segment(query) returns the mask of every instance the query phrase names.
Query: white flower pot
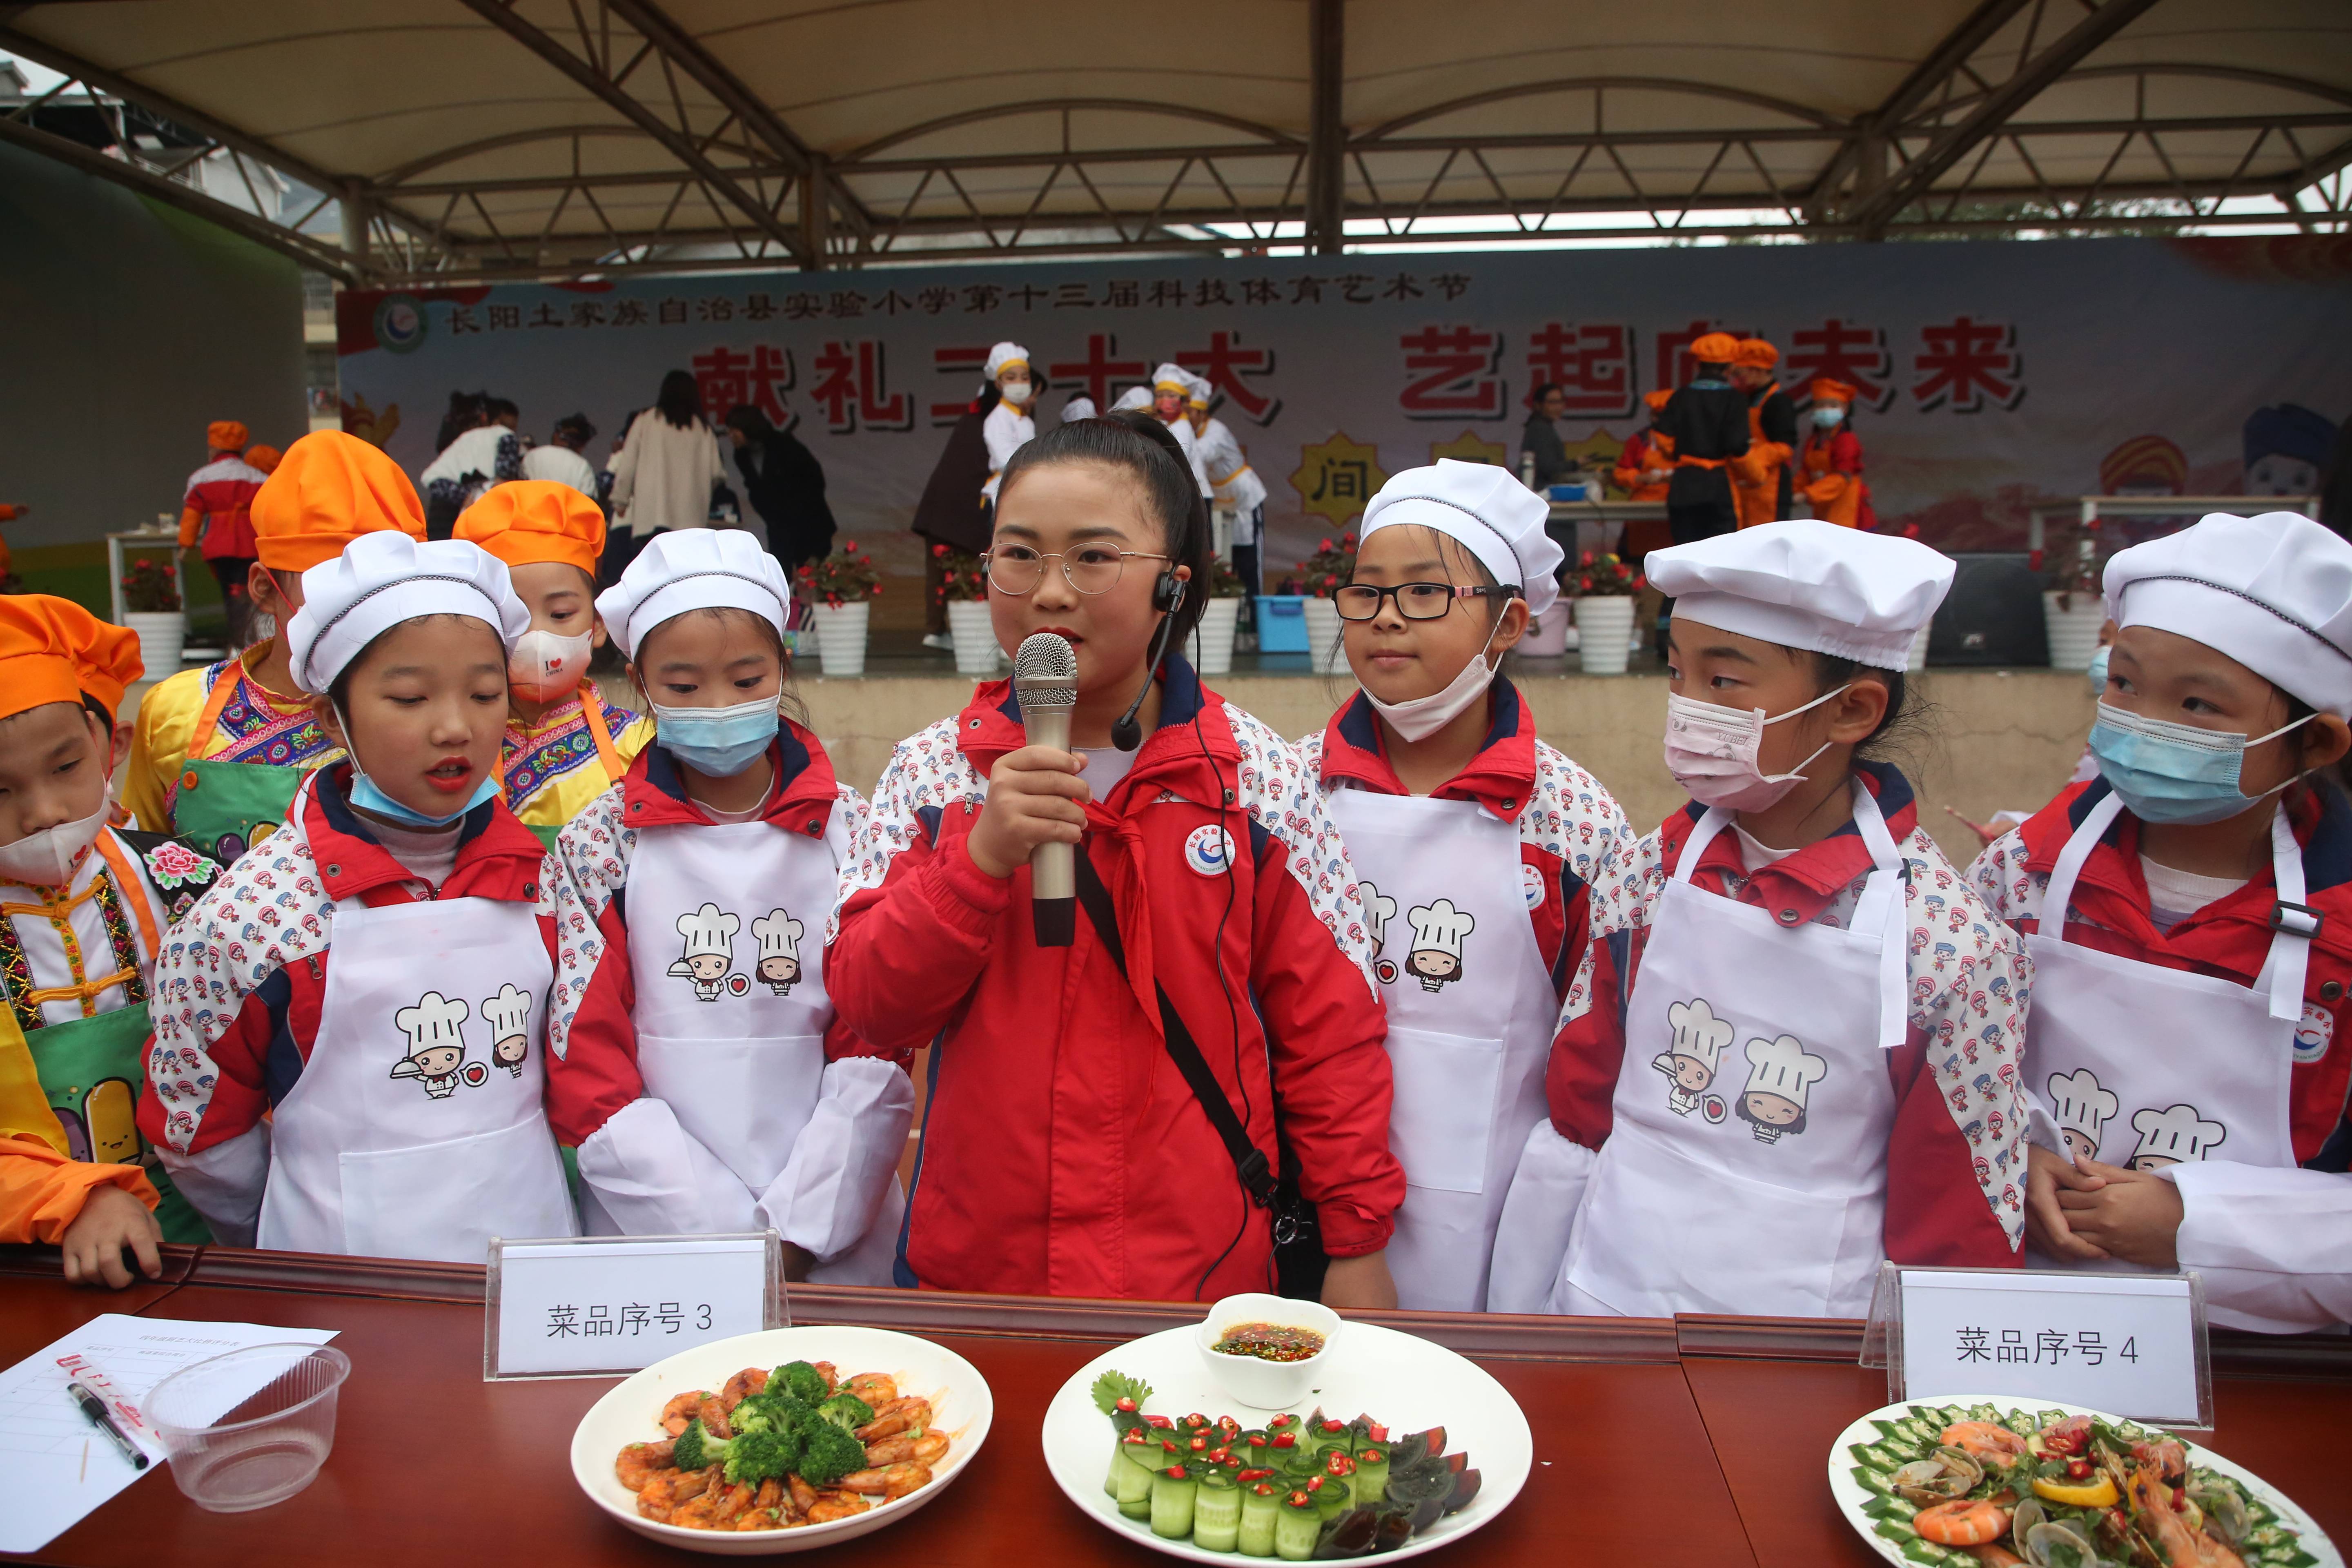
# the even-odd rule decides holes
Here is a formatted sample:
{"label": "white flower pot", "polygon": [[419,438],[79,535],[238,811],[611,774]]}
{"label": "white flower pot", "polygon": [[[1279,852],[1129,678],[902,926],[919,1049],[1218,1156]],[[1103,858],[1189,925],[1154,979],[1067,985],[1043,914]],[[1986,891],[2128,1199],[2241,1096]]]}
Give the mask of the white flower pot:
{"label": "white flower pot", "polygon": [[838,606],[819,604],[813,607],[813,616],[823,673],[828,678],[862,676],[865,668],[870,604],[861,601]]}
{"label": "white flower pot", "polygon": [[1580,636],[1579,653],[1582,672],[1588,675],[1618,675],[1626,672],[1636,600],[1631,595],[1581,597],[1575,601],[1575,615]]}
{"label": "white flower pot", "polygon": [[1931,625],[1923,625],[1916,636],[1907,654],[1906,668],[1906,673],[1915,673],[1922,671],[1927,668],[1928,645],[1931,628]]}
{"label": "white flower pot", "polygon": [[1327,674],[1346,673],[1348,667],[1341,632],[1342,624],[1332,598],[1309,595],[1303,603],[1312,669]]}
{"label": "white flower pot", "polygon": [[138,635],[141,658],[147,679],[157,679],[176,673],[181,666],[186,634],[185,612],[125,612],[124,624]]}
{"label": "white flower pot", "polygon": [[1197,671],[1203,675],[1223,675],[1231,672],[1239,609],[1244,601],[1237,597],[1212,597],[1207,603],[1196,633]]}
{"label": "white flower pot", "polygon": [[1558,600],[1541,615],[1533,618],[1517,650],[1524,658],[1563,658],[1569,650],[1569,640],[1572,630],[1572,614],[1569,601]]}
{"label": "white flower pot", "polygon": [[992,626],[989,605],[984,601],[951,602],[946,605],[957,673],[983,678],[993,677],[999,669],[1003,653]]}
{"label": "white flower pot", "polygon": [[2103,600],[2097,593],[2080,592],[2071,595],[2072,608],[2062,608],[2060,594],[2053,591],[2043,594],[2049,662],[2053,669],[2078,672],[2086,670],[2098,646],[2098,635],[2106,618]]}

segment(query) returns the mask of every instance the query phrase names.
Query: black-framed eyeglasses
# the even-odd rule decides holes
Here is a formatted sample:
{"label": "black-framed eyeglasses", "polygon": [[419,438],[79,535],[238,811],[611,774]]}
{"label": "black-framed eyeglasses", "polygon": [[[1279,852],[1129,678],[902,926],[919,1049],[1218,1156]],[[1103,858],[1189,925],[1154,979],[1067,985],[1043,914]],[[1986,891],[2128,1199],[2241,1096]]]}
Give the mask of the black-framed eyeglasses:
{"label": "black-framed eyeglasses", "polygon": [[1120,581],[1126,558],[1133,557],[1164,561],[1171,559],[1164,553],[1122,551],[1107,544],[1087,544],[1061,552],[1041,552],[1026,545],[1010,544],[984,552],[979,557],[992,590],[1003,592],[1012,596],[1023,596],[1034,591],[1041,581],[1047,560],[1059,560],[1063,574],[1072,588],[1082,595],[1096,595],[1109,592]]}
{"label": "black-framed eyeglasses", "polygon": [[1339,588],[1333,597],[1338,615],[1346,621],[1367,622],[1379,616],[1383,600],[1394,599],[1400,616],[1406,620],[1435,620],[1446,615],[1457,599],[1494,595],[1507,600],[1518,592],[1511,586],[1465,586],[1444,583],[1415,582],[1382,586],[1354,583]]}

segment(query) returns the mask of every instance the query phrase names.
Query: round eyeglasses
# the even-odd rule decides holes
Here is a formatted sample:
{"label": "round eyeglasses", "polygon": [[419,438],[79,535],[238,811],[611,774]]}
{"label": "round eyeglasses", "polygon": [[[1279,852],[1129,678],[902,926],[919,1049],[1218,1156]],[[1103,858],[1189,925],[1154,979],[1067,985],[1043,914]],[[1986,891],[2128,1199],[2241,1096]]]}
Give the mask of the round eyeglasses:
{"label": "round eyeglasses", "polygon": [[1121,551],[1106,544],[1080,545],[1066,552],[1041,552],[1026,545],[1005,545],[982,553],[980,558],[991,589],[1021,597],[1034,590],[1042,579],[1046,561],[1058,559],[1064,576],[1073,589],[1083,595],[1097,595],[1109,592],[1121,579],[1125,560],[1131,557],[1165,561],[1171,558],[1163,553]]}
{"label": "round eyeglasses", "polygon": [[1406,620],[1425,621],[1444,617],[1456,599],[1486,596],[1512,597],[1517,590],[1507,586],[1465,586],[1444,583],[1416,582],[1383,586],[1352,584],[1339,587],[1334,594],[1335,608],[1342,620],[1364,622],[1377,618],[1384,600],[1394,599],[1400,616]]}

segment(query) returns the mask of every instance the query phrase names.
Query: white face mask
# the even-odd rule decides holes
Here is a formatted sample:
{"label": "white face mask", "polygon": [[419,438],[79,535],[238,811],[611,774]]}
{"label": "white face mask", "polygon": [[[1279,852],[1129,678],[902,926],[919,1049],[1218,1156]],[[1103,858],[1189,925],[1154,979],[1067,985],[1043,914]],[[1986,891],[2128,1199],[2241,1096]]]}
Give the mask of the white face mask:
{"label": "white face mask", "polygon": [[1394,704],[1384,702],[1366,690],[1365,695],[1379,714],[1408,742],[1417,742],[1437,732],[1465,710],[1484,693],[1496,675],[1499,661],[1490,664],[1486,654],[1501,625],[1499,616],[1486,645],[1443,689],[1433,694]]}
{"label": "white face mask", "polygon": [[1002,384],[1002,395],[1004,400],[1016,405],[1027,405],[1034,394],[1034,384],[1028,380],[1008,381]]}
{"label": "white face mask", "polygon": [[0,847],[0,879],[26,886],[55,887],[68,885],[78,865],[104,826],[110,811],[102,800],[98,812],[80,820],[57,825]]}
{"label": "white face mask", "polygon": [[535,628],[521,635],[509,658],[509,684],[515,693],[529,701],[549,701],[566,695],[577,687],[593,654],[593,632],[570,637]]}
{"label": "white face mask", "polygon": [[1843,422],[1845,413],[1844,407],[1833,405],[1818,407],[1812,410],[1812,421],[1818,426],[1825,428],[1833,427]]}
{"label": "white face mask", "polygon": [[1776,804],[1804,778],[1802,769],[1830,747],[1827,741],[1788,774],[1765,775],[1757,762],[1764,728],[1822,704],[1849,688],[1843,686],[1789,711],[1767,719],[1762,709],[1738,710],[1670,694],[1664,747],[1665,763],[1678,784],[1700,804],[1738,811],[1760,811]]}

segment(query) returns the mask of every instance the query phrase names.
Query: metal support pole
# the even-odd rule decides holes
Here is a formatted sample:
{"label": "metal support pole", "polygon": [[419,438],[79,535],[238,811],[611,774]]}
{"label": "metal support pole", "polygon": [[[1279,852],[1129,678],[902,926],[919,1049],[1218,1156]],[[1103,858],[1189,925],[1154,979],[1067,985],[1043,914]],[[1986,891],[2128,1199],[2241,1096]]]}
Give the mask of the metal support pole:
{"label": "metal support pole", "polygon": [[800,225],[810,255],[804,263],[805,270],[823,271],[828,267],[830,202],[830,183],[824,156],[812,152],[800,185]]}
{"label": "metal support pole", "polygon": [[1342,117],[1344,78],[1344,0],[1310,0],[1310,119],[1306,225],[1308,247],[1318,254],[1337,255],[1344,248],[1344,163],[1346,133]]}

